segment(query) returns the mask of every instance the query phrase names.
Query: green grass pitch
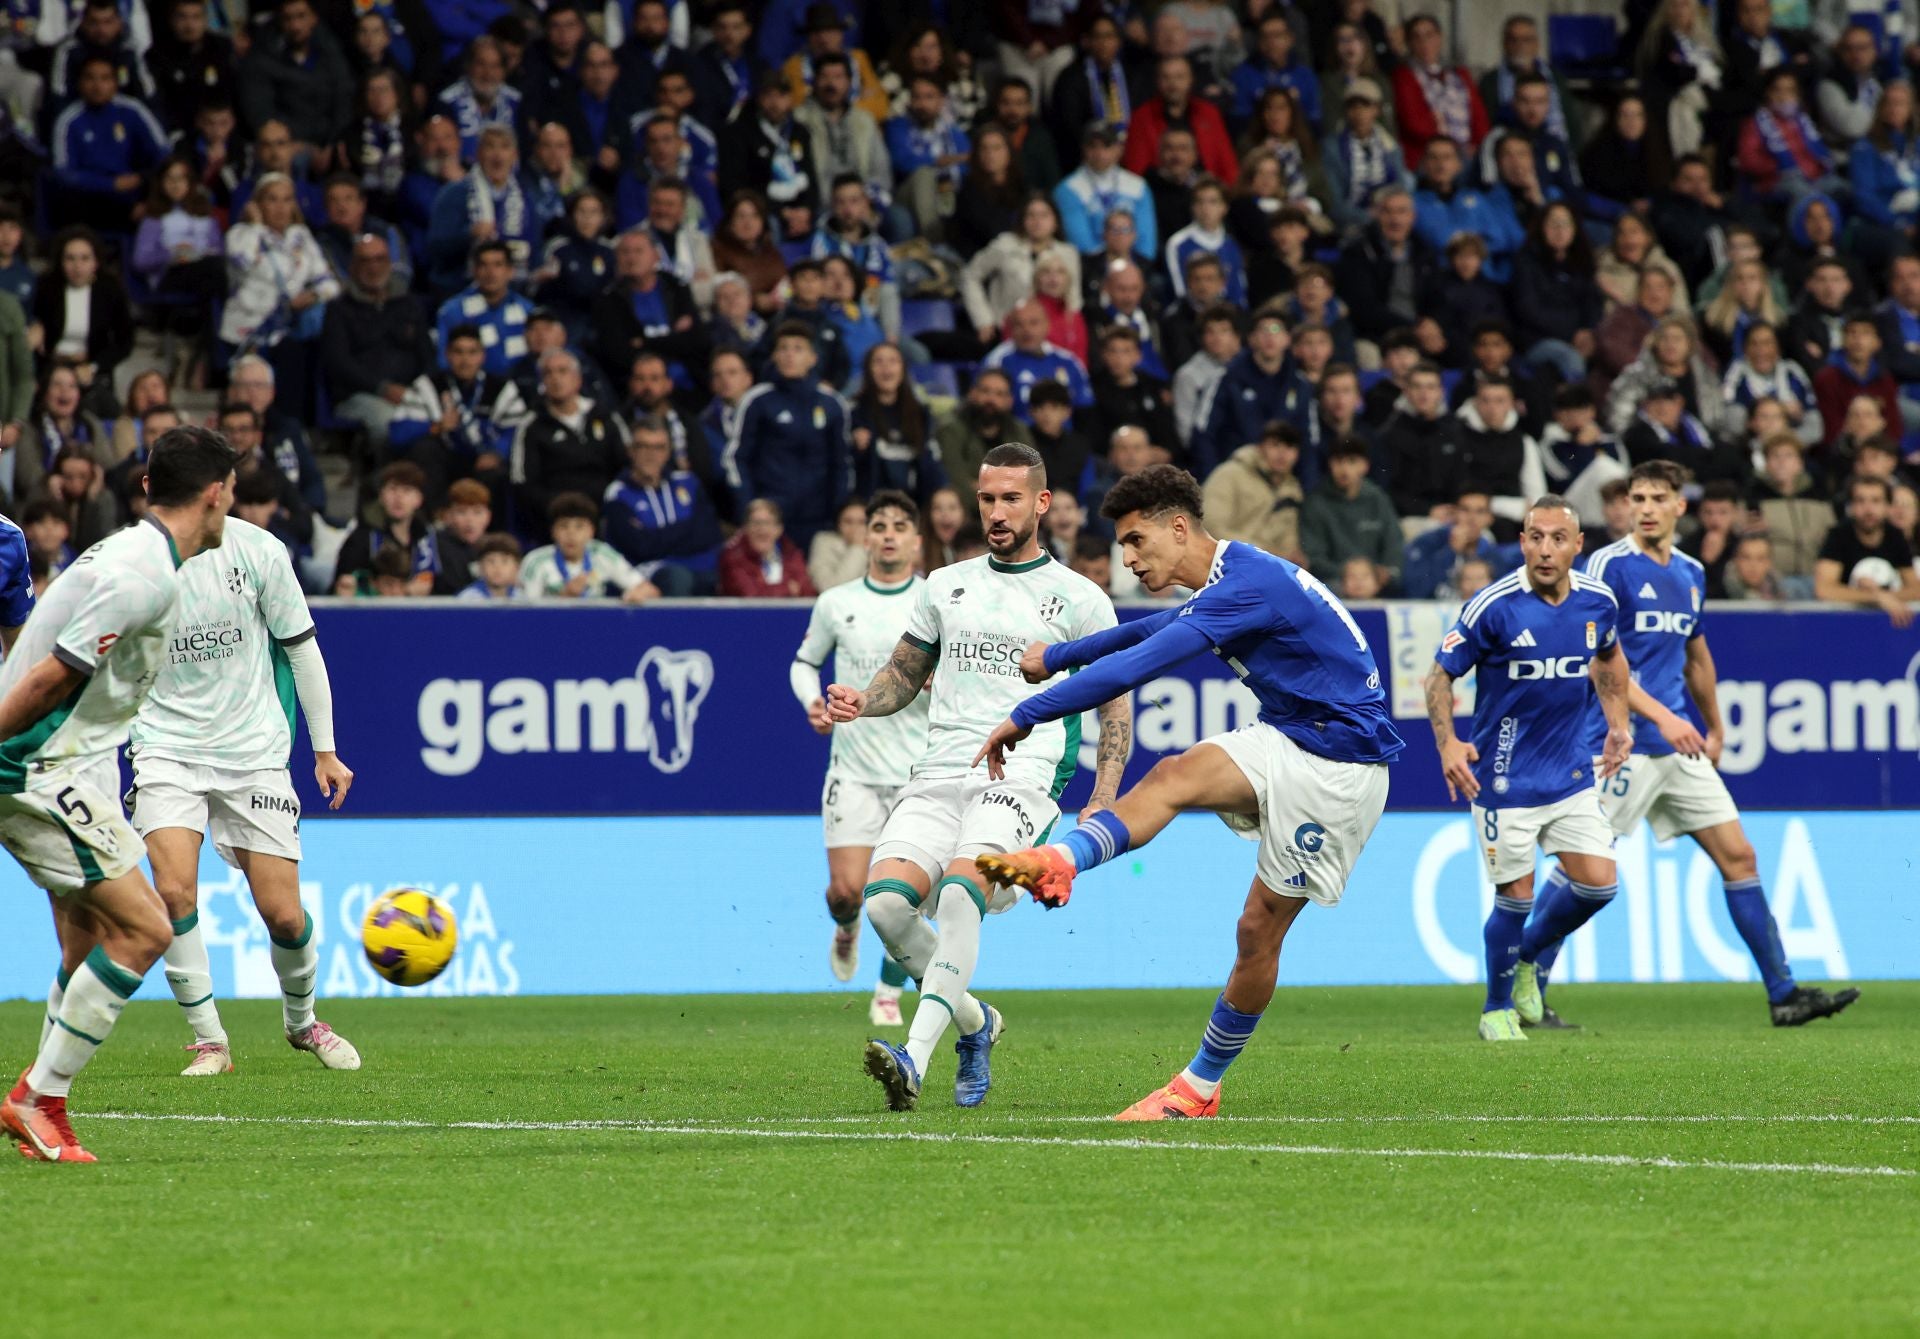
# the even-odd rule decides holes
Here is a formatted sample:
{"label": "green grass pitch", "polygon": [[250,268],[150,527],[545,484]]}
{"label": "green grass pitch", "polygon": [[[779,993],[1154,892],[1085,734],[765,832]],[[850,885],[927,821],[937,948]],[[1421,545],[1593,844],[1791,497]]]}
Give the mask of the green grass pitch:
{"label": "green grass pitch", "polygon": [[[76,1122],[101,1167],[0,1163],[9,1331],[14,1334],[477,1335],[983,1335],[1912,1335],[1920,1332],[1920,983],[1871,983],[1852,1012],[1796,1032],[1771,1029],[1756,986],[1562,986],[1554,1002],[1587,1030],[1498,1048],[1476,1041],[1474,989],[1284,989],[1226,1087],[1223,1121],[1121,1127],[1103,1119],[1185,1063],[1207,1015],[1209,992],[1070,992],[991,995],[1009,1019],[988,1105],[972,1113],[951,1107],[952,1053],[937,1057],[920,1113],[886,1114],[860,1068],[863,996],[347,1001],[322,1010],[367,1056],[359,1074],[330,1074],[280,1041],[277,1004],[226,1005],[240,1072],[215,1081],[178,1079],[184,1030],[171,1004],[135,1004],[78,1089]],[[16,1064],[27,1054],[37,1011],[0,1005],[0,1036]]]}

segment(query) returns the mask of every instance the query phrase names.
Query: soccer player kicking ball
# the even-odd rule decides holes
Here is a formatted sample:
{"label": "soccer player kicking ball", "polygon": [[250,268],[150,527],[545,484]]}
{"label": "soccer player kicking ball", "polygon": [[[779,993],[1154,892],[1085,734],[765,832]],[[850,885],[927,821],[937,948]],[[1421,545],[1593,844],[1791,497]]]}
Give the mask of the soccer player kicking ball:
{"label": "soccer player kicking ball", "polygon": [[[819,671],[831,654],[839,676],[865,682],[887,665],[906,612],[916,602],[923,582],[914,572],[919,542],[917,503],[903,492],[888,490],[875,494],[867,506],[866,546],[869,558],[866,576],[823,591],[814,605],[806,634],[790,668],[790,686],[816,732],[832,735],[831,757],[821,800],[829,875],[827,905],[836,926],[828,962],[836,980],[851,981],[857,970],[862,893],[873,852],[895,800],[927,744],[927,697],[923,694],[889,717],[835,727],[827,715]],[[872,1026],[899,1026],[903,1021],[899,1001],[908,977],[897,961],[885,959],[869,1006]]]}
{"label": "soccer player kicking ball", "polygon": [[270,533],[237,518],[228,520],[221,550],[185,564],[179,574],[180,598],[168,655],[131,731],[131,821],[142,838],[174,934],[165,954],[166,978],[195,1035],[184,1077],[212,1076],[234,1070],[229,1042],[213,998],[209,953],[199,924],[197,875],[203,837],[210,833],[220,858],[244,873],[270,939],[270,957],[281,986],[286,1040],[332,1070],[355,1070],[362,1064],[356,1048],[313,1015],[319,952],[299,894],[300,805],[289,771],[295,696],[308,721],[318,788],[338,810],[354,779],[335,751],[331,690],[314,623],[285,546]]}
{"label": "soccer player kicking ball", "polygon": [[[1427,706],[1451,797],[1467,797],[1496,896],[1484,933],[1488,980],[1479,1036],[1493,1042],[1526,1041],[1514,1003],[1516,971],[1533,956],[1524,940],[1533,892],[1536,848],[1559,858],[1570,879],[1568,899],[1554,910],[1559,936],[1572,933],[1618,893],[1612,831],[1600,806],[1595,779],[1613,777],[1629,756],[1628,663],[1618,638],[1619,604],[1606,584],[1571,569],[1582,544],[1579,520],[1565,498],[1547,494],[1534,503],[1523,518],[1523,569],[1491,584],[1464,607],[1456,624],[1444,637],[1426,681]],[[1455,735],[1453,682],[1477,666],[1480,670],[1470,743]],[[1605,724],[1601,758],[1595,763],[1588,735],[1589,705],[1596,694]]]}
{"label": "soccer player kicking ball", "polygon": [[[1213,810],[1241,835],[1260,841],[1255,875],[1239,924],[1236,962],[1191,1063],[1165,1085],[1117,1115],[1126,1122],[1216,1116],[1224,1073],[1248,1042],[1274,992],[1281,941],[1307,901],[1334,906],[1387,801],[1389,763],[1405,746],[1390,724],[1378,669],[1359,626],[1327,587],[1307,571],[1244,543],[1218,541],[1203,528],[1200,485],[1185,471],[1161,464],[1120,480],[1106,496],[1101,513],[1114,522],[1127,565],[1152,593],[1183,585],[1198,592],[1177,608],[1063,644],[1028,646],[1020,665],[1029,680],[1056,680],[1051,688],[1018,704],[977,753],[993,776],[1014,765],[1053,720],[1072,719],[1091,702],[1127,693],[1196,654],[1212,650],[1240,676],[1259,701],[1259,720],[1161,761],[1110,809],[1089,814],[1058,843],[979,859],[981,869],[997,886],[1026,888],[1048,908],[1066,905],[1076,875],[1146,844],[1181,811]],[[1071,679],[1055,677],[1073,667],[1085,667]]]}
{"label": "soccer player kicking ball", "polygon": [[40,601],[0,671],[0,842],[50,897],[63,948],[76,955],[62,990],[49,1002],[53,1025],[43,1036],[37,1057],[0,1104],[0,1124],[30,1158],[59,1162],[96,1162],[73,1132],[65,1109],[71,1084],[112,1031],[121,1011],[172,937],[165,909],[139,868],[141,846],[119,805],[117,751],[162,662],[174,624],[179,568],[186,559],[220,545],[233,490],[234,454],[223,438],[202,428],[172,428],[154,442],[148,464],[149,516],[88,548]]}
{"label": "soccer player kicking ball", "polygon": [[[989,890],[976,859],[1016,849],[1046,834],[1058,817],[1057,799],[1075,772],[1080,744],[1079,715],[1044,728],[1017,765],[990,779],[971,767],[976,742],[993,721],[1036,692],[1019,669],[1022,649],[1035,640],[1083,636],[1115,625],[1110,598],[1093,583],[1053,561],[1037,537],[1050,500],[1042,457],[1029,445],[1007,442],[984,455],[975,493],[990,553],[940,569],[923,584],[890,659],[864,691],[836,682],[827,691],[827,717],[837,726],[902,710],[933,676],[927,745],[885,824],[865,891],[867,915],[889,952],[921,986],[905,1047],[874,1039],[865,1047],[865,1070],[883,1086],[892,1110],[915,1108],[931,1056],[950,1022],[958,1026],[955,1104],[978,1107],[990,1088],[990,1053],[1004,1025],[999,1012],[966,993],[977,966],[984,916],[1011,908],[1020,896],[1016,889]],[[1101,705],[1098,761],[1090,808],[1111,803],[1131,744],[1130,698],[1122,694]]]}
{"label": "soccer player kicking ball", "polygon": [[[1683,471],[1670,461],[1653,460],[1634,467],[1628,483],[1634,530],[1592,555],[1587,574],[1609,586],[1621,606],[1620,637],[1634,670],[1628,703],[1635,716],[1632,756],[1600,790],[1600,800],[1615,834],[1624,835],[1649,818],[1660,841],[1691,834],[1721,872],[1730,918],[1757,963],[1775,1026],[1796,1026],[1841,1012],[1861,994],[1855,987],[1832,993],[1795,983],[1737,809],[1717,769],[1723,745],[1715,666],[1701,625],[1706,575],[1700,563],[1674,546],[1675,527],[1685,510]],[[1564,938],[1565,904],[1572,895],[1566,870],[1555,867],[1537,901],[1515,979],[1513,1000],[1523,1026],[1565,1027],[1545,1001],[1549,973]],[[1685,715],[1690,697],[1707,727],[1704,737]],[[1605,727],[1595,718],[1591,738],[1596,744]]]}

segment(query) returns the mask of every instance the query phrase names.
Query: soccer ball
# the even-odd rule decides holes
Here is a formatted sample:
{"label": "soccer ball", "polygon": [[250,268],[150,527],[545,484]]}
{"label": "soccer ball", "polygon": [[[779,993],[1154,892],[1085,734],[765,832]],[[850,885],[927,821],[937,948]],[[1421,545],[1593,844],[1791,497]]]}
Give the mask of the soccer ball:
{"label": "soccer ball", "polygon": [[430,982],[444,971],[454,955],[458,937],[455,917],[447,903],[418,888],[396,888],[381,895],[370,905],[363,924],[363,946],[368,962],[384,979],[403,987],[416,987]]}

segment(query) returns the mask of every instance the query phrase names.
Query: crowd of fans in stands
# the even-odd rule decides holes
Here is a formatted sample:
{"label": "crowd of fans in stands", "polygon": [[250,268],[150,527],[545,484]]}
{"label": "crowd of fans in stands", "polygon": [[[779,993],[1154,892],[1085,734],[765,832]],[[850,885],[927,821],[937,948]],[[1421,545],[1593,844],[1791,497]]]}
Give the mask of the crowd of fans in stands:
{"label": "crowd of fans in stands", "polygon": [[[177,419],[175,386],[219,390],[218,424],[245,453],[237,511],[283,538],[316,592],[504,598],[806,595],[860,573],[861,497],[899,487],[923,503],[928,569],[984,549],[968,483],[988,447],[1015,438],[1040,448],[1054,489],[1052,551],[1119,595],[1137,594],[1098,508],[1117,478],[1168,459],[1201,477],[1214,530],[1293,558],[1348,597],[1460,598],[1514,566],[1525,500],[1550,490],[1572,498],[1595,546],[1628,531],[1630,465],[1671,458],[1695,479],[1685,547],[1706,565],[1713,596],[1825,599],[1905,611],[1920,593],[1911,466],[1920,461],[1920,133],[1911,74],[1920,64],[1913,0],[1627,0],[1618,53],[1630,79],[1575,85],[1554,65],[1533,17],[1506,18],[1498,64],[1477,74],[1454,62],[1442,23],[1407,0],[592,0],[266,0],[247,15],[216,0],[9,0],[0,52],[0,483],[44,578],[141,508],[144,444]],[[116,389],[141,324],[163,337],[167,364]],[[362,486],[332,503],[316,443],[350,454]]]}

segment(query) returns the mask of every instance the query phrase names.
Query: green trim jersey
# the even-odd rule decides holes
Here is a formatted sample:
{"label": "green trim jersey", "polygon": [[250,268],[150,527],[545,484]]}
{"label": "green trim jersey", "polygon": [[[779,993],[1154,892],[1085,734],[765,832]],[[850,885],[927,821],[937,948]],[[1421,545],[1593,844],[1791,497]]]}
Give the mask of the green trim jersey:
{"label": "green trim jersey", "polygon": [[12,651],[0,666],[0,698],[50,654],[87,677],[49,716],[22,733],[0,742],[0,793],[19,794],[26,788],[27,772],[112,754],[125,739],[162,663],[177,604],[179,555],[170,533],[150,517],[98,541],[68,567],[35,606]]}
{"label": "green trim jersey", "polygon": [[[910,641],[936,655],[927,750],[913,772],[914,779],[966,776],[988,734],[1023,700],[1042,692],[1046,684],[1028,684],[1021,674],[1018,661],[1029,643],[1070,641],[1117,626],[1111,598],[1093,583],[1050,558],[1044,550],[1036,560],[1010,565],[989,555],[938,569],[924,583],[905,632]],[[1058,797],[1078,766],[1080,729],[1078,715],[1041,724],[1007,756],[1006,778]]]}
{"label": "green trim jersey", "polygon": [[228,518],[223,544],[188,561],[179,572],[180,597],[158,678],[132,729],[131,752],[143,759],[153,757],[234,770],[284,770],[288,767],[296,703],[285,648],[315,636],[315,626],[286,547],[268,531],[236,518]]}
{"label": "green trim jersey", "polygon": [[[834,656],[836,681],[863,688],[888,663],[925,583],[917,576],[898,586],[884,587],[865,577],[827,589],[815,601],[805,637],[794,658],[818,670],[830,655]],[[928,745],[929,697],[924,693],[897,713],[836,726],[832,732],[831,771],[841,778],[877,788],[898,788],[906,783]]]}

